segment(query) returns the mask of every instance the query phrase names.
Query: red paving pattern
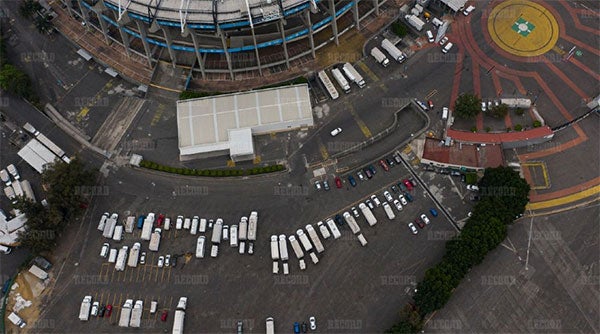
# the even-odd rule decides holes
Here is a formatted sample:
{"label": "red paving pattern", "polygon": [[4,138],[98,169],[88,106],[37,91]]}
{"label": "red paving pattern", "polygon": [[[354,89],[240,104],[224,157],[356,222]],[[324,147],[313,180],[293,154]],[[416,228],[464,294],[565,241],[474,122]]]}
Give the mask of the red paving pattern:
{"label": "red paving pattern", "polygon": [[[550,87],[545,79],[537,71],[527,71],[512,69],[491,58],[482,51],[471,33],[470,17],[466,18],[458,15],[452,26],[452,32],[448,34],[450,38],[459,48],[459,61],[455,66],[459,71],[454,79],[451,96],[451,108],[455,107],[454,102],[458,95],[460,83],[460,70],[465,52],[471,56],[473,76],[473,92],[481,97],[481,69],[492,69],[491,76],[496,93],[500,96],[503,91],[499,77],[505,78],[512,81],[521,95],[525,95],[527,91],[524,87],[520,78],[530,78],[534,80],[567,122],[575,118],[561,102],[556,94],[560,92]],[[520,132],[498,133],[473,133],[468,131],[448,130],[446,134],[456,140],[468,142],[497,143],[528,139],[551,135],[552,131],[549,127],[545,126]],[[519,159],[523,162],[555,154],[571,149],[589,139],[585,132],[576,124],[572,127],[576,132],[578,137],[553,148],[525,154],[519,155]],[[567,34],[569,30],[565,29],[565,23],[556,9],[540,0],[535,1],[546,8],[556,17],[559,27],[559,36],[562,40],[572,44],[581,49],[600,57],[600,50],[595,46],[586,44]],[[585,101],[590,98],[578,85],[554,64],[542,55],[539,59],[551,73],[559,78],[565,84],[560,88],[572,91]],[[600,183],[600,178],[595,178],[579,185],[544,194],[537,194],[533,191],[530,197],[532,202],[558,198],[584,190]],[[560,5],[564,7],[573,21],[576,30],[600,36],[600,29],[587,26],[581,23],[578,15],[597,16],[599,14],[583,9],[571,8],[567,2],[559,1]],[[496,54],[513,62],[527,62],[525,58],[509,54],[495,45],[488,33],[485,13],[481,21],[481,28],[484,33],[486,42],[493,47]],[[593,80],[600,81],[600,76],[597,70],[591,69],[572,56],[568,61],[581,70]],[[481,130],[484,126],[483,116],[479,114],[476,120],[477,129]],[[480,9],[486,11],[501,2],[497,0],[491,2],[488,7]],[[507,127],[513,126],[509,114],[504,120]],[[531,176],[528,170],[523,169],[526,179],[531,182]],[[535,118],[533,112],[529,110],[531,117]]]}

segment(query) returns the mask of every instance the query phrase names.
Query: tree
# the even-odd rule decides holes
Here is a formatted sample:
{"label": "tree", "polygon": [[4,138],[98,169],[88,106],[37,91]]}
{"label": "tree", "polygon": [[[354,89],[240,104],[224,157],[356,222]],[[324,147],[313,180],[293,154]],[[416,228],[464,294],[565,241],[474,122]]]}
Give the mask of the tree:
{"label": "tree", "polygon": [[498,118],[502,118],[506,116],[508,114],[509,108],[507,104],[502,103],[497,106],[493,106],[490,111],[490,114],[494,117]]}
{"label": "tree", "polygon": [[417,285],[417,291],[414,297],[415,304],[419,311],[419,313],[423,316],[443,307],[451,296],[454,286],[452,285],[453,279],[441,270],[439,264],[426,271],[424,279]]}
{"label": "tree", "polygon": [[535,120],[532,125],[535,128],[541,127],[542,125],[541,121],[537,120]]}
{"label": "tree", "polygon": [[480,108],[481,100],[478,96],[473,94],[467,93],[463,93],[456,99],[454,111],[457,116],[458,117],[466,119],[470,119],[474,118],[478,115],[481,110]]}
{"label": "tree", "polygon": [[408,33],[408,29],[406,25],[404,23],[400,22],[394,22],[392,25],[392,31],[397,35],[402,38],[406,36]]}
{"label": "tree", "polygon": [[25,73],[14,66],[10,64],[4,64],[0,70],[0,87],[4,90],[24,98],[28,98],[32,96],[33,92],[31,86],[31,82],[29,78]]}
{"label": "tree", "polygon": [[40,3],[34,0],[25,0],[19,7],[19,13],[24,17],[29,19],[32,18],[34,14],[42,9],[42,7]]}
{"label": "tree", "polygon": [[51,22],[50,23],[51,18],[48,14],[43,16],[39,15],[35,17],[34,23],[35,25],[37,30],[41,33],[48,33],[53,30],[53,26]]}
{"label": "tree", "polygon": [[[520,177],[519,173],[508,167],[501,166],[494,168],[487,168],[484,175],[479,185],[483,199],[487,198],[491,201],[490,206],[495,205],[494,213],[505,209],[506,213],[496,216],[505,223],[509,223],[522,214],[529,200],[528,196],[531,189],[529,185],[524,179]],[[478,206],[486,204],[479,202]]]}

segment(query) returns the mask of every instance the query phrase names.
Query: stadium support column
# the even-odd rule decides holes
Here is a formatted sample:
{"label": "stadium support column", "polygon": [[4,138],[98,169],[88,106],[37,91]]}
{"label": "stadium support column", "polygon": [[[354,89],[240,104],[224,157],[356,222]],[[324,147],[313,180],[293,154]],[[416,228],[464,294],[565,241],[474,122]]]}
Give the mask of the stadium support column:
{"label": "stadium support column", "polygon": [[[124,29],[124,26],[132,20],[129,17],[126,12],[122,15],[121,20],[116,19],[115,21],[117,21],[118,25],[119,31],[124,48],[128,57],[131,57],[130,46],[130,41],[129,36]],[[116,15],[117,16],[116,12],[112,12]]]}
{"label": "stadium support column", "polygon": [[152,54],[151,49],[147,40],[147,28],[144,22],[140,21],[141,20],[137,20],[135,21],[141,36],[141,40],[145,51],[149,69],[150,68],[152,68]]}
{"label": "stadium support column", "polygon": [[163,32],[165,39],[167,43],[167,49],[171,58],[173,68],[177,67],[176,66],[176,59],[175,50],[172,49],[172,44],[173,46],[171,34],[169,30],[169,27],[162,27]]}
{"label": "stadium support column", "polygon": [[282,16],[279,21],[278,27],[279,27],[281,33],[282,43],[283,46],[287,69],[289,69],[290,68],[289,57],[285,32],[284,25],[284,20]]}
{"label": "stadium support column", "polygon": [[329,11],[332,19],[331,24],[332,29],[334,37],[335,45],[339,45],[338,29],[337,24],[337,20],[335,12],[336,12],[334,0],[329,0]]}
{"label": "stadium support column", "polygon": [[259,73],[262,77],[262,69],[259,54],[255,35],[254,28],[255,27],[251,26],[251,29],[254,46],[256,59],[259,72]]}
{"label": "stadium support column", "polygon": [[311,54],[314,60],[316,58],[314,42],[313,34],[313,30],[312,23],[310,17],[310,10],[306,9],[304,11],[307,27],[309,31],[308,35],[309,37],[309,41],[311,49]]}
{"label": "stadium support column", "polygon": [[[206,75],[203,61],[201,53],[199,51],[200,48],[198,42],[196,34],[194,30],[190,30],[189,32],[192,38],[192,39],[194,46],[195,52],[200,69],[202,77],[202,79],[206,79]],[[190,29],[187,26],[186,29]]]}
{"label": "stadium support column", "polygon": [[229,53],[227,43],[224,32],[222,31],[218,25],[217,26],[217,33],[221,39],[228,66],[228,67],[230,74],[231,80],[234,80],[234,76],[232,68],[231,57]]}
{"label": "stadium support column", "polygon": [[375,12],[376,16],[379,16],[380,14],[380,0],[373,0],[374,2]]}
{"label": "stadium support column", "polygon": [[[100,25],[103,34],[107,45],[110,44],[110,40],[108,36],[108,29],[107,24],[102,15],[102,11],[105,7],[103,1],[99,1],[91,10],[96,16]],[[89,23],[87,19],[88,13],[85,6],[82,5],[83,0],[78,0],[79,5],[82,10],[83,19],[88,25]]]}
{"label": "stadium support column", "polygon": [[[360,29],[359,10],[358,5],[359,0],[353,0],[353,13],[355,24],[356,29],[359,30],[361,30]],[[379,1],[377,0],[373,0],[377,3]]]}

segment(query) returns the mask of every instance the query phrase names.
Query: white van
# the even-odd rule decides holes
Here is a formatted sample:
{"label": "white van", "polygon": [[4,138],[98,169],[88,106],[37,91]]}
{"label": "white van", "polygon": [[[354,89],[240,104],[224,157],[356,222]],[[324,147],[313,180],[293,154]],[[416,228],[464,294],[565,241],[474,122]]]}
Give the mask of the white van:
{"label": "white van", "polygon": [[196,258],[204,258],[205,240],[205,236],[200,236],[197,241],[196,254]]}
{"label": "white van", "polygon": [[170,229],[171,219],[169,218],[165,218],[164,226],[164,230],[167,231]]}
{"label": "white van", "polygon": [[199,232],[201,233],[205,233],[206,231],[207,223],[207,219],[203,218],[200,219],[199,228]]}
{"label": "white van", "polygon": [[182,217],[181,215],[177,217],[176,222],[176,229],[178,230],[182,229],[183,223],[183,215]]}
{"label": "white van", "polygon": [[448,118],[449,111],[448,107],[443,107],[442,118],[442,120],[447,120]]}
{"label": "white van", "polygon": [[443,53],[445,54],[448,53],[453,46],[453,43],[451,42],[449,42],[443,47],[442,52]]}
{"label": "white van", "polygon": [[118,250],[115,248],[111,249],[110,250],[109,256],[108,258],[108,262],[111,263],[115,263],[118,254]]}
{"label": "white van", "polygon": [[476,7],[471,5],[467,7],[463,12],[464,15],[467,16],[475,9],[475,8]]}
{"label": "white van", "polygon": [[123,225],[117,225],[115,228],[113,238],[114,241],[120,241],[122,240],[123,230]]}
{"label": "white van", "polygon": [[199,218],[198,216],[194,216],[192,220],[190,231],[191,236],[192,235],[196,235],[198,230]]}
{"label": "white van", "polygon": [[364,237],[362,233],[360,235],[359,233],[357,237],[359,241],[363,247],[367,245],[367,241],[365,237]]}
{"label": "white van", "polygon": [[427,30],[426,33],[427,37],[429,42],[432,43],[434,42],[434,37],[432,32],[430,31],[432,30]]}
{"label": "white van", "polygon": [[152,314],[156,313],[157,309],[157,301],[151,301],[150,314]]}
{"label": "white van", "polygon": [[189,218],[185,218],[183,225],[184,230],[185,229],[188,229],[189,230],[191,226],[191,219]]}
{"label": "white van", "polygon": [[230,228],[229,236],[230,244],[231,247],[238,247],[238,226],[236,225],[232,225]]}
{"label": "white van", "polygon": [[10,254],[12,250],[11,248],[3,245],[0,245],[0,252],[4,253],[5,254]]}

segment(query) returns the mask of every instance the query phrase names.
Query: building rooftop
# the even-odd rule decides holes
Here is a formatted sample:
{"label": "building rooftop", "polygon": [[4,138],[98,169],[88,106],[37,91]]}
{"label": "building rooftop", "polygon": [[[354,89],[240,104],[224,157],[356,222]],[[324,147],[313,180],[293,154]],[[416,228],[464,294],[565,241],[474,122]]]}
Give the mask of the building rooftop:
{"label": "building rooftop", "polygon": [[445,146],[442,139],[426,138],[423,150],[423,163],[427,163],[427,160],[444,164],[470,168],[478,168],[496,167],[504,164],[502,148],[500,144],[494,145],[493,144],[482,146],[463,143],[455,143],[450,146]]}

